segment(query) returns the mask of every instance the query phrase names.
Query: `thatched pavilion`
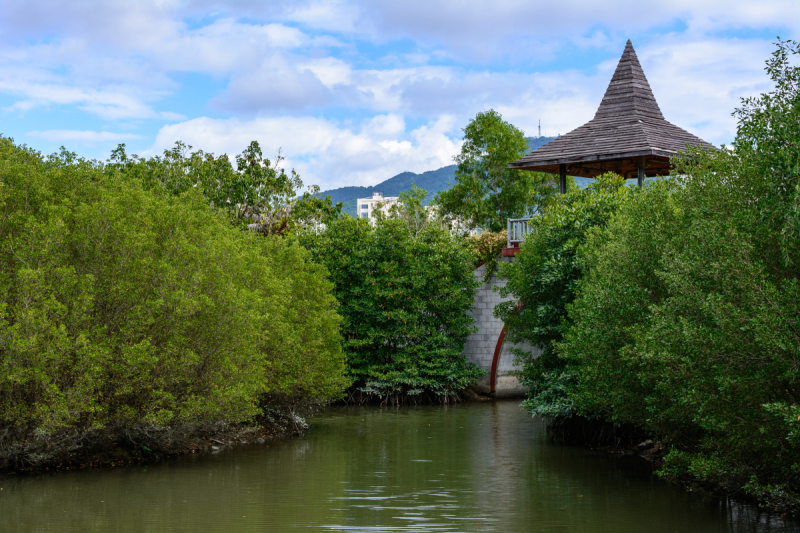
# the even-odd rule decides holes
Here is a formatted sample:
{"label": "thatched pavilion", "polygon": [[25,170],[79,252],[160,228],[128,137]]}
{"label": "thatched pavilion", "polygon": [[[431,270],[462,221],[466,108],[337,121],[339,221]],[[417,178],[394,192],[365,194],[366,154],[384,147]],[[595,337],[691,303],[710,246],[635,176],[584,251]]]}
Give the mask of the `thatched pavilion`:
{"label": "thatched pavilion", "polygon": [[560,174],[560,192],[566,192],[566,175],[593,178],[611,170],[627,178],[637,177],[640,187],[645,177],[666,175],[670,173],[669,159],[688,146],[713,148],[711,144],[665,120],[654,97],[630,40],[628,40],[624,51],[594,118],[582,126],[552,141],[508,165],[512,168]]}

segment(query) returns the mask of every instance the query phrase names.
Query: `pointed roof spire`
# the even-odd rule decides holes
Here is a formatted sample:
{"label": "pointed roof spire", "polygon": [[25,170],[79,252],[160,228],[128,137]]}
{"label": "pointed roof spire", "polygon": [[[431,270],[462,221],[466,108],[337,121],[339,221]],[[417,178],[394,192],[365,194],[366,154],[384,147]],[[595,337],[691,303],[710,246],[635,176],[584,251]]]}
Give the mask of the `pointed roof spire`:
{"label": "pointed roof spire", "polygon": [[626,46],[594,118],[600,118],[629,115],[643,115],[658,119],[664,118],[653,94],[630,40],[628,40]]}
{"label": "pointed roof spire", "polygon": [[552,141],[509,165],[514,168],[555,173],[560,173],[562,168],[571,176],[595,177],[610,170],[627,177],[636,176],[639,168],[644,165],[646,176],[665,175],[670,173],[670,158],[685,150],[687,145],[714,148],[709,143],[665,120],[656,101],[630,40],[628,40],[623,53],[594,118],[582,126]]}

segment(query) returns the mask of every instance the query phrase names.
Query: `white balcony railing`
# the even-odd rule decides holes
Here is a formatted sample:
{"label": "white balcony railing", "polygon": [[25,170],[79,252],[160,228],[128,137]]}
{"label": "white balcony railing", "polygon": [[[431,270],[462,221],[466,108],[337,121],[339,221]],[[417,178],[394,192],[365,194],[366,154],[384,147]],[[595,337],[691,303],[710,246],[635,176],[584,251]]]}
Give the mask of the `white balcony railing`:
{"label": "white balcony railing", "polygon": [[507,248],[519,247],[519,245],[529,233],[529,222],[532,218],[523,218],[519,219],[507,219]]}

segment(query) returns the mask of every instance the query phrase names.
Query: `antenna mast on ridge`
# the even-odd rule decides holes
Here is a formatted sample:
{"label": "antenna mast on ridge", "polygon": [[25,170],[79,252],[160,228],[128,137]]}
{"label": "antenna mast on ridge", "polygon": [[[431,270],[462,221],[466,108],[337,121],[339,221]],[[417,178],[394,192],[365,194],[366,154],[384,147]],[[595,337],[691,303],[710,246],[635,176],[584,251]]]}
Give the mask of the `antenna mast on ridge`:
{"label": "antenna mast on ridge", "polygon": [[538,131],[538,136],[541,137],[541,121],[539,118]]}

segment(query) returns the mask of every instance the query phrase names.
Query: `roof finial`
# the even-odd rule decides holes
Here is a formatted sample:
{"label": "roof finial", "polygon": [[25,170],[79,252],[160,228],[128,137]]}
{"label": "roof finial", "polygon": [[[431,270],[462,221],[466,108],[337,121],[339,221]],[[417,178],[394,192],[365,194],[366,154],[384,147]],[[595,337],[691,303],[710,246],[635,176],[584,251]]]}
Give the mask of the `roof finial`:
{"label": "roof finial", "polygon": [[595,118],[618,116],[644,115],[652,118],[663,119],[661,112],[645,76],[635,51],[629,39],[612,78],[595,116]]}

